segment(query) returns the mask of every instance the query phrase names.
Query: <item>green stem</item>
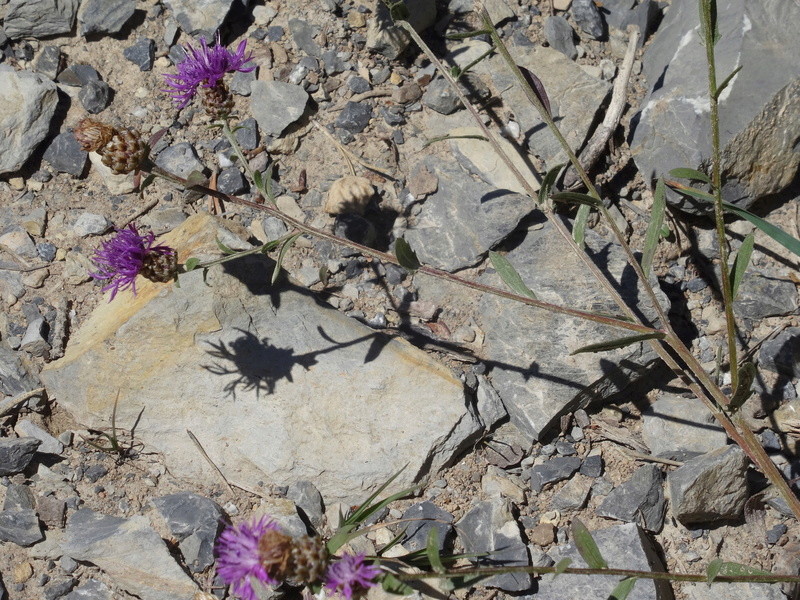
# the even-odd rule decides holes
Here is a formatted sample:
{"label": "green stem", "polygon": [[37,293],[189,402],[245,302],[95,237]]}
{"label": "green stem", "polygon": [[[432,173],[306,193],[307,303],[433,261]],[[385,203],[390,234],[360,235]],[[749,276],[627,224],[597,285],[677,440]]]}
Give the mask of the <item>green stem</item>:
{"label": "green stem", "polygon": [[265,190],[260,188],[264,187],[257,184],[262,179],[256,176],[244,154],[230,126],[229,119],[227,118],[222,121],[222,130],[224,135],[234,150],[239,160],[246,172],[250,181],[256,185],[259,192],[264,198],[269,197]]}
{"label": "green stem", "polygon": [[291,238],[295,234],[288,234],[286,235],[256,247],[247,250],[235,252],[216,259],[205,262],[200,262],[193,270],[205,268],[237,259],[244,256],[260,253],[264,253],[272,250],[285,241]]}

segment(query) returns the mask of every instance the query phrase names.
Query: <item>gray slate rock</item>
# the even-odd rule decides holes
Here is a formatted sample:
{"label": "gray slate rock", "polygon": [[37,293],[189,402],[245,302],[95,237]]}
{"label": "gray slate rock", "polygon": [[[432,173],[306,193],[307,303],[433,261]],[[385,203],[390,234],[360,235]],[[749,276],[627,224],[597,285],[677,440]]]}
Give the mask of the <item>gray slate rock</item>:
{"label": "gray slate rock", "polygon": [[244,177],[237,167],[233,166],[225,169],[219,174],[217,182],[217,189],[225,194],[238,195],[247,191],[249,187]]}
{"label": "gray slate rock", "polygon": [[77,14],[79,34],[83,36],[91,34],[109,34],[118,33],[133,15],[137,4],[128,0],[83,0]]}
{"label": "gray slate rock", "polygon": [[638,468],[629,479],[614,489],[606,498],[597,509],[598,515],[631,523],[636,523],[645,529],[652,532],[659,532],[663,526],[666,506],[663,488],[664,477],[662,472],[656,465],[645,465]]}
{"label": "gray slate rock", "polygon": [[[466,552],[483,553],[491,553],[486,560],[479,559],[476,564],[499,566],[530,566],[530,559],[525,545],[522,539],[519,525],[513,517],[508,502],[504,500],[479,502],[456,523],[456,530]],[[521,592],[529,589],[532,584],[531,576],[526,573],[506,573],[483,580],[482,585],[511,592]]]}
{"label": "gray slate rock", "polygon": [[453,515],[438,507],[428,500],[413,505],[404,512],[401,518],[404,522],[402,527],[405,528],[405,534],[400,542],[407,551],[414,551],[424,549],[427,545],[430,530],[435,529],[438,534],[438,550],[443,550],[448,538],[453,530]]}
{"label": "gray slate rock", "polygon": [[[748,208],[757,198],[783,190],[795,178],[800,158],[786,132],[800,130],[800,106],[796,101],[800,84],[796,71],[796,58],[800,53],[800,39],[790,24],[800,22],[800,4],[776,0],[754,3],[742,0],[725,0],[718,3],[718,27],[721,40],[715,45],[717,77],[722,80],[739,65],[747,65],[736,76],[721,96],[720,113],[723,160],[724,200]],[[699,16],[696,6],[682,2],[671,5],[644,56],[643,65],[650,92],[634,122],[631,150],[636,163],[647,182],[677,167],[705,168],[710,156],[710,123],[705,54],[700,38]],[[707,208],[669,194],[670,202],[689,212],[704,212]]]}
{"label": "gray slate rock", "polygon": [[787,280],[778,273],[771,273],[752,268],[747,270],[739,288],[739,292],[734,302],[734,309],[737,316],[752,321],[759,321],[765,317],[783,315],[793,312],[798,306],[798,298],[796,288],[793,282]]}
{"label": "gray slate rock", "polygon": [[58,101],[56,84],[41,75],[26,71],[16,71],[4,65],[0,69],[0,175],[18,170],[48,134],[50,124]]}
{"label": "gray slate rock", "polygon": [[27,37],[39,38],[66,33],[72,30],[78,8],[79,0],[10,0],[6,9],[3,27],[7,36],[12,39],[17,39]]}
{"label": "gray slate rock", "polygon": [[774,338],[765,342],[761,347],[759,354],[759,366],[764,369],[792,378],[800,376],[800,328],[795,327],[786,329]]}
{"label": "gray slate rock", "polygon": [[[80,509],[71,516],[67,524],[63,552],[76,560],[89,562],[99,567],[120,587],[144,600],[193,600],[198,590],[197,586],[175,562],[163,540],[151,527],[147,518],[138,515],[129,519],[107,516],[89,509]],[[141,573],[148,573],[144,578]]]}
{"label": "gray slate rock", "polygon": [[101,112],[108,106],[111,101],[112,90],[106,82],[102,81],[92,81],[82,87],[79,93],[79,98],[84,108],[91,114],[96,114]]}
{"label": "gray slate rock", "polygon": [[228,85],[231,92],[243,96],[248,96],[251,94],[252,84],[257,78],[257,69],[246,72],[236,71],[230,78]]}
{"label": "gray slate rock", "polygon": [[155,161],[158,166],[166,170],[183,178],[187,178],[194,171],[203,173],[204,167],[191,143],[187,142],[183,142],[173,145],[160,152]]}
{"label": "gray slate rock", "polygon": [[557,15],[546,17],[544,25],[544,34],[546,39],[550,46],[567,56],[571,60],[577,59],[577,50],[575,42],[575,32],[564,17]]}
{"label": "gray slate rock", "polygon": [[225,20],[235,0],[165,0],[164,4],[169,8],[183,31],[193,36],[203,36],[209,43],[213,39],[213,35],[220,27]]}
{"label": "gray slate rock", "polygon": [[[398,57],[410,43],[410,36],[401,28],[393,23],[388,9],[384,3],[379,3],[374,18],[370,19],[368,26],[366,44],[367,48],[377,52],[392,60]],[[428,0],[402,0],[408,9],[409,14],[408,21],[417,32],[421,32],[431,26],[436,20],[436,8],[435,3]]]}
{"label": "gray slate rock", "polygon": [[[646,571],[664,571],[664,566],[652,542],[640,527],[631,523],[590,532],[602,555],[611,568],[630,569]],[[537,593],[529,600],[563,600],[567,598],[586,600],[607,600],[620,578],[609,577],[600,575],[596,576],[561,574],[557,578],[547,575],[540,580]],[[668,581],[638,580],[627,600],[671,600],[673,596]],[[572,559],[571,567],[588,567],[574,544],[570,543],[548,550],[548,554],[556,563],[565,558]]]}
{"label": "gray slate rock", "polygon": [[125,58],[139,67],[140,71],[144,72],[152,70],[154,59],[156,45],[154,40],[149,38],[139,38],[134,44],[124,49],[122,54]]}
{"label": "gray slate rock", "polygon": [[601,476],[603,472],[603,460],[600,454],[587,456],[583,461],[579,470],[580,474],[593,478],[597,478]]}
{"label": "gray slate rock", "polygon": [[278,135],[291,124],[298,120],[304,114],[309,95],[301,86],[277,81],[254,81],[251,86],[250,106],[252,115],[256,120],[261,131],[269,135]]}
{"label": "gray slate rock", "polygon": [[531,468],[528,476],[532,490],[537,493],[541,492],[545,485],[565,480],[572,476],[579,468],[581,464],[580,458],[576,457],[556,457],[540,465],[536,465]]}
{"label": "gray slate rock", "polygon": [[[535,439],[558,423],[561,416],[591,402],[618,392],[642,373],[644,368],[654,357],[648,346],[635,345],[597,355],[587,353],[571,355],[574,350],[593,342],[617,339],[622,335],[619,330],[575,318],[537,310],[497,297],[487,295],[480,299],[480,327],[486,332],[485,345],[486,357],[491,361],[493,386],[499,392],[513,423],[523,432]],[[617,314],[617,308],[605,291],[587,272],[580,259],[571,252],[553,226],[544,222],[539,229],[531,229],[526,236],[506,257],[539,299],[559,305],[608,314]],[[586,246],[595,261],[617,281],[627,268],[627,262],[620,248],[589,230],[586,234]],[[625,276],[620,292],[628,304],[635,306],[646,295]],[[504,286],[499,276],[488,272],[481,280],[492,285]],[[669,306],[666,296],[658,294],[662,306]],[[651,310],[642,306],[646,318],[653,318]]]}
{"label": "gray slate rock", "polygon": [[43,47],[40,53],[34,63],[34,71],[43,75],[54,81],[59,74],[62,64],[60,47],[52,45],[48,45]]}
{"label": "gray slate rock", "polygon": [[71,577],[67,578],[58,579],[49,583],[44,587],[43,592],[44,600],[55,600],[62,597],[68,593],[75,587],[77,580]]}
{"label": "gray slate rock", "polygon": [[19,435],[39,440],[41,443],[37,449],[38,453],[59,455],[64,449],[63,444],[43,429],[27,419],[22,419],[15,425],[15,430]]}
{"label": "gray slate rock", "polygon": [[663,392],[655,402],[644,410],[642,416],[643,422],[642,431],[644,442],[655,456],[677,460],[681,460],[702,454],[726,445],[728,436],[703,404],[694,398],[684,398]]}
{"label": "gray slate rock", "polygon": [[2,510],[6,511],[27,510],[36,510],[36,500],[31,489],[27,485],[15,484],[11,484],[6,489],[6,497],[4,501]]}
{"label": "gray slate rock", "polygon": [[[737,600],[785,600],[786,596],[781,590],[781,584],[734,583],[724,584],[724,597],[733,598]],[[687,600],[719,600],[721,596],[719,585],[709,585],[704,583],[684,584],[679,587]]]}
{"label": "gray slate rock", "polygon": [[670,506],[673,515],[685,525],[697,523],[705,523],[741,517],[747,497],[747,482],[745,476],[747,465],[747,459],[743,451],[737,446],[730,445],[691,459],[669,474],[667,479],[670,492]]}
{"label": "gray slate rock", "polygon": [[91,65],[85,64],[73,64],[64,70],[57,78],[58,82],[67,85],[75,87],[81,87],[95,81],[100,81],[100,75]]}
{"label": "gray slate rock", "polygon": [[629,18],[637,0],[604,0],[600,9],[603,18],[609,27],[613,27],[624,32],[624,25]]}
{"label": "gray slate rock", "polygon": [[73,231],[78,235],[82,237],[87,237],[93,235],[100,235],[109,230],[112,224],[105,216],[87,212],[83,212],[78,217],[73,227]]}
{"label": "gray slate rock", "polygon": [[302,510],[313,526],[318,529],[322,526],[324,518],[324,504],[323,499],[319,491],[313,483],[309,481],[297,481],[288,486],[286,497],[294,502],[298,508]]}
{"label": "gray slate rock", "polygon": [[250,117],[242,121],[239,125],[239,129],[236,130],[235,135],[237,141],[244,150],[251,150],[257,148],[259,141],[259,134],[257,122],[254,118]]}
{"label": "gray slate rock", "polygon": [[364,102],[348,102],[335,121],[336,127],[346,130],[353,134],[362,132],[368,125],[372,117],[372,107],[368,104]]}
{"label": "gray slate rock", "polygon": [[441,114],[450,115],[463,105],[457,95],[446,80],[442,78],[437,78],[430,82],[422,97],[422,103],[429,108]]}
{"label": "gray slate rock", "polygon": [[5,510],[0,513],[0,541],[13,543],[25,547],[30,546],[44,539],[44,535],[35,510],[29,509],[21,510]]}
{"label": "gray slate rock", "polygon": [[89,579],[85,584],[78,587],[62,598],[64,600],[112,600],[112,590],[102,582],[94,579]]}
{"label": "gray slate rock", "polygon": [[216,538],[224,526],[225,513],[217,503],[209,499],[190,492],[181,492],[156,498],[151,501],[164,519],[171,533],[177,540],[185,561],[190,570],[195,573],[202,572],[214,562],[213,548]]}
{"label": "gray slate rock", "polygon": [[71,132],[63,132],[56,136],[45,151],[43,157],[56,171],[69,173],[74,176],[79,177],[83,174],[89,154],[81,148],[74,136]]}
{"label": "gray slate rock", "polygon": [[0,438],[0,476],[12,475],[21,472],[28,466],[41,442],[40,440],[32,438]]}
{"label": "gray slate rock", "polygon": [[313,39],[316,34],[315,28],[305,20],[294,18],[288,21],[289,30],[296,46],[302,51],[311,56],[318,58],[322,58],[322,50],[318,44]]}
{"label": "gray slate rock", "polygon": [[521,219],[531,211],[530,203],[524,196],[504,190],[498,190],[478,179],[472,177],[457,164],[434,157],[426,157],[423,162],[429,172],[436,173],[439,179],[438,190],[427,197],[415,224],[410,227],[406,234],[406,238],[423,263],[452,271],[474,265],[490,250],[514,230]]}
{"label": "gray slate rock", "polygon": [[4,343],[0,343],[0,392],[5,395],[10,396],[15,396],[32,390],[40,386],[39,379],[31,371],[23,361],[21,355],[13,351]]}
{"label": "gray slate rock", "polygon": [[595,39],[602,39],[605,33],[605,29],[601,14],[593,0],[573,0],[571,6],[571,13],[578,26],[586,33]]}

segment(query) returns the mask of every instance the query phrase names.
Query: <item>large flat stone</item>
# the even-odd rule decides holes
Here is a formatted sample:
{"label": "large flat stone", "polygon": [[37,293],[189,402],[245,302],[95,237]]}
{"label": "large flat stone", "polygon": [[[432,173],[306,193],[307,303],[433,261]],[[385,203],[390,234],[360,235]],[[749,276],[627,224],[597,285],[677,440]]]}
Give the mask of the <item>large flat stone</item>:
{"label": "large flat stone", "polygon": [[182,30],[191,35],[201,35],[210,42],[215,32],[220,28],[231,8],[234,0],[165,0],[165,4],[172,12],[174,17],[178,22]]}
{"label": "large flat stone", "polygon": [[[395,485],[404,486],[445,465],[480,432],[480,424],[466,409],[463,386],[449,370],[404,341],[382,335],[320,303],[306,291],[286,283],[269,286],[272,264],[262,257],[250,257],[211,268],[205,282],[200,270],[181,276],[180,286],[137,281],[138,296],[122,294],[111,303],[102,303],[73,337],[62,360],[49,364],[43,375],[49,390],[81,422],[92,427],[107,427],[118,391],[117,427],[131,427],[143,410],[135,432],[138,440],[162,452],[172,473],[213,483],[217,477],[186,434],[187,428],[196,435],[213,461],[232,482],[256,489],[264,481],[286,486],[304,480],[313,482],[328,501],[358,501],[407,464]],[[189,219],[162,240],[178,249],[181,261],[196,255],[218,256],[215,236],[230,246],[233,235],[210,217],[198,215]]]}
{"label": "large flat stone", "polygon": [[3,15],[4,19],[4,31],[10,38],[15,39],[26,37],[33,37],[38,38],[60,34],[69,33],[74,25],[79,0],[11,0]]}

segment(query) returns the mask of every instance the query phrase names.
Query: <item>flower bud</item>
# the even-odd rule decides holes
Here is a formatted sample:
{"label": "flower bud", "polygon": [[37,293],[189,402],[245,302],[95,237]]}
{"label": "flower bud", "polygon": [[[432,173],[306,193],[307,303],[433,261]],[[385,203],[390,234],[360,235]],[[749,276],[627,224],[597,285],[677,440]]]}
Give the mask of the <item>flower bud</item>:
{"label": "flower bud", "polygon": [[82,150],[89,152],[96,152],[100,150],[110,142],[114,135],[114,128],[109,125],[91,118],[83,118],[73,130],[73,135],[78,142]]}
{"label": "flower bud", "polygon": [[129,128],[112,129],[114,134],[108,143],[98,151],[104,164],[118,174],[124,174],[137,170],[148,153],[148,147],[137,131]]}

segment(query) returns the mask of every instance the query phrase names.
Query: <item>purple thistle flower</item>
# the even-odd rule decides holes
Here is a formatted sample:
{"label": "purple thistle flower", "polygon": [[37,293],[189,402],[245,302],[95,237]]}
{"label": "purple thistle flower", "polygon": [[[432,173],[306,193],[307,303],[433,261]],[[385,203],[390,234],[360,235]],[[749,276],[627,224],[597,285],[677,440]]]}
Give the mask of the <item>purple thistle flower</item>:
{"label": "purple thistle flower", "polygon": [[177,75],[164,74],[168,88],[163,90],[171,95],[178,109],[182,109],[191,102],[200,86],[209,88],[214,87],[223,76],[227,73],[238,71],[243,72],[250,72],[255,69],[255,65],[247,67],[246,64],[252,60],[252,53],[245,56],[246,40],[241,41],[234,53],[220,44],[220,35],[217,31],[214,47],[209,48],[205,39],[200,38],[200,47],[196,48],[189,44],[183,46],[187,56],[177,65]]}
{"label": "purple thistle flower", "polygon": [[230,585],[232,593],[243,600],[259,600],[258,592],[253,587],[253,579],[265,584],[274,585],[279,582],[268,574],[260,555],[259,542],[262,536],[269,530],[279,530],[279,526],[269,517],[265,515],[250,522],[243,522],[236,526],[227,526],[216,541],[215,554],[217,558],[217,573],[224,582]]}
{"label": "purple thistle flower", "polygon": [[325,586],[330,592],[338,593],[348,600],[352,600],[353,595],[377,585],[375,580],[381,573],[380,568],[372,564],[364,564],[365,554],[354,555],[346,554],[329,566],[325,578]]}
{"label": "purple thistle flower", "polygon": [[153,260],[160,256],[174,256],[176,251],[165,245],[154,245],[155,236],[151,231],[145,235],[140,235],[135,225],[131,224],[118,231],[114,237],[101,245],[92,258],[98,267],[98,271],[89,275],[98,280],[108,280],[102,291],[112,290],[109,301],[113,300],[118,292],[130,288],[136,294],[135,278],[146,269]]}

